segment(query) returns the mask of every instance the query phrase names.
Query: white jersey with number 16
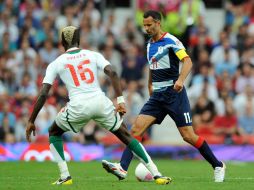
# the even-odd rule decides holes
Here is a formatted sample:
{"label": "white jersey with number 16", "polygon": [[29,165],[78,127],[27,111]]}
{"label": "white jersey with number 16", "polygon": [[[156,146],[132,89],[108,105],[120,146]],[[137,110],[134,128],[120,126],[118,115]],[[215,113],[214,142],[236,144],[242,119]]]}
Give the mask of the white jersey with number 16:
{"label": "white jersey with number 16", "polygon": [[67,50],[64,54],[60,55],[56,60],[49,64],[46,71],[46,75],[44,78],[43,83],[53,84],[55,78],[58,74],[61,79],[65,84],[68,91],[69,96],[70,100],[95,96],[99,94],[103,93],[99,85],[97,74],[99,68],[103,70],[106,66],[110,64],[100,53],[95,52],[88,50],[82,50],[78,48],[72,48]]}

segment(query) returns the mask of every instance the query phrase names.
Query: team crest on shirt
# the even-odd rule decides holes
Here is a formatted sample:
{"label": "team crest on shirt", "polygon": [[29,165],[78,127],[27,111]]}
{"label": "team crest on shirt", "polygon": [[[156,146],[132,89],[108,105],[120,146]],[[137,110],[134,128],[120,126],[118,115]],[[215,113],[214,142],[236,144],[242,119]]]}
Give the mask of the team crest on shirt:
{"label": "team crest on shirt", "polygon": [[159,54],[163,53],[164,48],[162,47],[164,46],[159,46],[158,51]]}
{"label": "team crest on shirt", "polygon": [[181,46],[182,43],[178,40],[177,39],[176,44],[177,46]]}

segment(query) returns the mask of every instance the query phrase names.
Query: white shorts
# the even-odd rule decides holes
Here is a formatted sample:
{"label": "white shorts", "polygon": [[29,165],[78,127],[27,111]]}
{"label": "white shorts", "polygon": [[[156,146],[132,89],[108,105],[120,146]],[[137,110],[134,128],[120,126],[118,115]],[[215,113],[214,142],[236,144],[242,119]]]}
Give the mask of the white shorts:
{"label": "white shorts", "polygon": [[120,116],[119,113],[115,113],[115,108],[111,100],[103,94],[93,97],[85,99],[80,99],[77,101],[72,101],[68,102],[66,106],[59,112],[55,120],[58,126],[65,131],[72,131],[76,133],[80,131],[90,120],[93,120],[102,127],[110,131],[114,131],[118,130],[121,125],[123,120]]}

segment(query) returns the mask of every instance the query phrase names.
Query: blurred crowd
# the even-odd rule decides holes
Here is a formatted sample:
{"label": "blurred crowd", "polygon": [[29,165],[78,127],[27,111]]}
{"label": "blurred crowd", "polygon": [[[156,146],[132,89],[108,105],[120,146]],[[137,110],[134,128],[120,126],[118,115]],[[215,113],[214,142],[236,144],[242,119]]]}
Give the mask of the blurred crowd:
{"label": "blurred crowd", "polygon": [[[25,141],[25,130],[29,115],[41,86],[45,71],[49,63],[64,52],[59,39],[59,35],[62,28],[68,25],[80,26],[81,32],[81,47],[101,52],[111,63],[120,76],[128,111],[124,118],[126,123],[129,128],[148,97],[147,82],[148,65],[146,59],[146,43],[147,37],[142,30],[142,16],[145,11],[152,8],[161,11],[163,16],[163,29],[178,37],[184,44],[194,63],[194,67],[186,86],[193,112],[193,125],[197,133],[207,138],[208,142],[218,144],[224,143],[231,144],[254,144],[254,1],[225,1],[223,9],[225,13],[224,25],[218,34],[218,40],[211,38],[209,31],[210,25],[205,25],[206,9],[204,2],[200,0],[180,0],[174,1],[174,6],[168,8],[160,1],[155,5],[143,0],[142,6],[138,6],[133,12],[133,17],[121,18],[123,26],[118,26],[116,16],[113,9],[106,14],[100,10],[100,1],[88,0],[61,1],[57,0],[5,0],[0,3],[0,142],[11,143]],[[57,79],[54,84],[47,102],[36,119],[37,135],[34,140],[39,142],[47,140],[47,132],[49,127],[60,109],[65,105],[68,100],[67,92],[61,80]],[[91,143],[111,143],[115,140],[111,135],[97,126],[94,122],[90,122],[78,135],[67,133],[64,137],[66,141],[77,141],[84,144]],[[99,76],[102,89],[109,98],[114,99],[114,93],[111,84],[102,71]],[[149,133],[145,137],[149,140]]]}

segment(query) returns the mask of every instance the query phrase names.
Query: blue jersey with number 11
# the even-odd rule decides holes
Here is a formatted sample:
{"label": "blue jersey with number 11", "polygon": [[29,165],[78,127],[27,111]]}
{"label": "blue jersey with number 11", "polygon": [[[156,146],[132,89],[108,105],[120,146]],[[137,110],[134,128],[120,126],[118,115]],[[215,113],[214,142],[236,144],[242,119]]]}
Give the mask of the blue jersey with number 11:
{"label": "blue jersey with number 11", "polygon": [[164,33],[162,37],[157,41],[153,42],[152,40],[149,40],[147,47],[147,57],[149,64],[151,72],[152,81],[153,89],[154,91],[163,89],[164,88],[168,86],[172,86],[177,79],[178,79],[179,73],[179,63],[183,58],[188,56],[182,43],[174,36],[168,33]]}

